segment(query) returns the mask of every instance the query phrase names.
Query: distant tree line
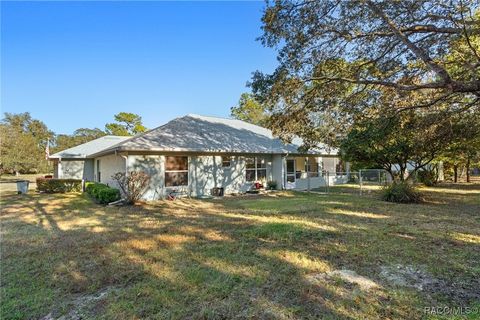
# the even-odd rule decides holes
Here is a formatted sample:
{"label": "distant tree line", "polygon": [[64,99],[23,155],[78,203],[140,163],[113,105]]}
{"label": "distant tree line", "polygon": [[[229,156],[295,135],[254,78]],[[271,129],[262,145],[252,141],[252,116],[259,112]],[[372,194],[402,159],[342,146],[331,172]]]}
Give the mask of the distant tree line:
{"label": "distant tree line", "polygon": [[4,113],[4,117],[0,122],[0,137],[1,141],[0,152],[1,156],[0,161],[0,169],[1,173],[28,173],[51,172],[51,165],[46,158],[46,150],[48,145],[50,154],[96,139],[105,135],[112,135],[129,136],[144,132],[147,130],[142,123],[142,118],[138,115],[133,113],[121,112],[114,116],[114,122],[106,124],[104,130],[97,128],[80,128],[74,131],[73,134],[56,134],[47,127],[45,123],[37,119],[33,119],[29,112],[16,114],[12,113]]}

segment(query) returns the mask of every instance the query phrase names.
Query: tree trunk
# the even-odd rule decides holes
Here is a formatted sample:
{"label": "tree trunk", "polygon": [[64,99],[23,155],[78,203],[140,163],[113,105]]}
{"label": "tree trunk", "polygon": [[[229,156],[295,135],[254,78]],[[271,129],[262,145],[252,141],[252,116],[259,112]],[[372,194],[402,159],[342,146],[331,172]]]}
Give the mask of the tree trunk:
{"label": "tree trunk", "polygon": [[391,178],[392,183],[395,179],[395,176],[392,170],[390,169],[391,170],[386,170],[389,174]]}
{"label": "tree trunk", "polygon": [[403,182],[405,181],[405,178],[406,168],[401,167],[400,170],[400,181]]}
{"label": "tree trunk", "polygon": [[467,158],[466,167],[466,182],[469,183],[470,181],[470,158]]}
{"label": "tree trunk", "polygon": [[458,166],[456,163],[454,166],[453,164],[454,176],[454,183],[457,183],[458,179]]}

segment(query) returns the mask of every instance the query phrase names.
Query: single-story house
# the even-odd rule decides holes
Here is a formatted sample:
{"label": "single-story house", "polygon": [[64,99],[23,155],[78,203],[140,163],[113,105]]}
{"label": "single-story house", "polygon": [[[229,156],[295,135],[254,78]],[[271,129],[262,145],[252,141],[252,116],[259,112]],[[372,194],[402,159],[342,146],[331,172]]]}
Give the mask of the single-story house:
{"label": "single-story house", "polygon": [[341,179],[348,170],[348,163],[344,164],[337,155],[336,150],[322,146],[307,152],[298,151],[302,141],[299,138],[288,144],[273,136],[270,130],[239,120],[193,115],[188,115],[172,120],[164,125],[132,137],[106,136],[54,154],[49,157],[54,163],[54,178],[76,178],[105,183],[115,188],[116,182],[111,178],[114,173],[140,170],[146,172],[150,177],[149,185],[144,195],[145,200],[153,200],[163,198],[173,189],[180,190],[191,196],[200,196],[209,195],[213,187],[223,187],[226,193],[247,192],[255,182],[276,181],[278,189],[304,189],[318,187],[325,184],[325,172],[329,172],[330,179]]}

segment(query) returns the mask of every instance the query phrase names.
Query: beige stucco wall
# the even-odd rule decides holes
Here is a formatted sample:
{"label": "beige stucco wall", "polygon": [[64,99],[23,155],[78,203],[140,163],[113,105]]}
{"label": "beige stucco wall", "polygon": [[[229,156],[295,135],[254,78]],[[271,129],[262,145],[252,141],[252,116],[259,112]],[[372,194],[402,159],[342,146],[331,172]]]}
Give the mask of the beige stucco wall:
{"label": "beige stucco wall", "polygon": [[[251,188],[252,183],[246,181],[245,164],[245,156],[232,156],[230,167],[222,167],[222,157],[219,155],[189,155],[189,172],[188,185],[183,190],[193,197],[210,195],[212,187],[224,187],[226,193],[232,193],[245,192]],[[143,197],[146,200],[153,200],[165,198],[172,188],[166,188],[164,179],[165,171],[165,155],[128,155],[128,171],[134,171],[139,170],[148,173],[150,177],[150,183]],[[264,157],[266,161],[267,181],[273,179],[273,173],[272,156],[268,155]],[[276,177],[280,178],[279,187],[281,187],[282,164],[276,164],[280,173],[276,173]]]}
{"label": "beige stucco wall", "polygon": [[94,159],[94,177],[95,181],[98,181],[97,173],[98,171],[97,164],[97,160],[100,160],[100,182],[108,185],[113,187],[117,187],[117,183],[112,178],[113,175],[118,172],[126,172],[126,159],[119,155],[111,154],[113,155],[108,155],[100,157]]}
{"label": "beige stucco wall", "polygon": [[143,196],[144,200],[154,200],[161,199],[165,197],[164,181],[164,165],[165,157],[162,155],[129,155],[127,165],[128,171],[142,171],[148,174],[150,177],[149,185],[146,190]]}
{"label": "beige stucco wall", "polygon": [[[230,167],[222,167],[222,157],[214,155],[200,155],[190,157],[189,168],[190,175],[189,178],[189,185],[193,196],[209,195],[212,188],[217,187],[221,187],[225,188],[225,193],[236,193],[248,191],[252,187],[252,182],[246,182],[246,156],[232,156]],[[266,181],[272,180],[272,155],[260,156],[266,160]]]}
{"label": "beige stucco wall", "polygon": [[[202,155],[189,155],[189,184],[182,190],[194,197],[199,196],[210,195],[212,187],[224,187],[226,193],[236,193],[249,191],[253,183],[246,181],[246,156],[232,155],[231,167],[222,167],[222,155]],[[96,160],[100,159],[101,182],[115,187],[115,183],[110,177],[117,172],[134,171],[145,171],[150,177],[149,185],[143,197],[146,200],[164,199],[173,187],[165,188],[165,155],[159,155],[111,155],[95,158],[95,174],[97,171]],[[283,183],[285,171],[285,157],[278,155],[265,155],[267,176],[266,181],[275,180],[279,189],[283,188]],[[323,161],[324,170],[335,172],[335,158],[318,158],[319,163]],[[321,178],[315,178],[310,181],[312,189],[325,184],[325,180]],[[303,181],[299,181],[297,188],[304,189],[308,185],[302,185]],[[302,169],[304,170],[304,162],[298,161],[302,163]]]}
{"label": "beige stucco wall", "polygon": [[78,161],[74,161],[62,160],[61,163],[61,172],[60,177],[64,179],[82,179],[83,177],[84,161],[80,160]]}
{"label": "beige stucco wall", "polygon": [[285,158],[281,155],[274,155],[273,154],[272,159],[271,176],[272,174],[271,180],[273,180],[277,182],[277,189],[282,189],[284,184],[284,177],[286,168],[285,167]]}
{"label": "beige stucco wall", "polygon": [[335,167],[338,160],[337,158],[331,157],[324,157],[322,158],[323,166],[323,170],[331,173],[335,173],[336,169]]}
{"label": "beige stucco wall", "polygon": [[93,159],[79,160],[75,160],[63,159],[60,161],[55,161],[54,166],[54,178],[71,179],[84,179],[90,181],[94,179],[93,170]]}

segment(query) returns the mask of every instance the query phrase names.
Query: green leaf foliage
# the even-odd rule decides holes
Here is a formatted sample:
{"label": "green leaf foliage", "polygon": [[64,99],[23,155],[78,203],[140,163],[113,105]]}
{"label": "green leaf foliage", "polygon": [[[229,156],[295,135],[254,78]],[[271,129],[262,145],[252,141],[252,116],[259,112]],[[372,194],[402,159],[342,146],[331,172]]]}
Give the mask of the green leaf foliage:
{"label": "green leaf foliage", "polygon": [[384,201],[399,203],[418,203],[422,201],[421,195],[415,188],[412,184],[404,181],[400,182],[395,182],[391,185],[387,186],[382,190],[382,194],[381,196]]}
{"label": "green leaf foliage", "polygon": [[105,128],[106,132],[111,135],[124,136],[128,136],[137,134],[145,132],[147,129],[142,123],[142,119],[139,115],[132,113],[125,112],[121,112],[113,116],[116,122],[112,123],[106,123]]}
{"label": "green leaf foliage", "polygon": [[107,204],[115,201],[120,199],[120,190],[113,188],[101,183],[97,183],[89,182],[86,184],[85,191],[91,196],[98,202],[102,204]]}
{"label": "green leaf foliage", "polygon": [[0,168],[2,172],[17,173],[48,172],[51,169],[45,157],[45,149],[48,140],[52,139],[54,135],[43,122],[32,118],[30,114],[28,112],[19,114],[5,113],[0,125],[0,137],[1,143],[0,147],[1,153]]}
{"label": "green leaf foliage", "polygon": [[41,192],[50,193],[61,193],[78,192],[82,192],[82,180],[78,179],[60,179],[40,178],[36,178],[37,191]]}
{"label": "green leaf foliage", "polygon": [[256,100],[254,96],[248,93],[243,93],[240,98],[237,106],[231,107],[231,116],[236,119],[242,120],[256,125],[263,126],[267,124],[268,119],[268,115],[265,107]]}

